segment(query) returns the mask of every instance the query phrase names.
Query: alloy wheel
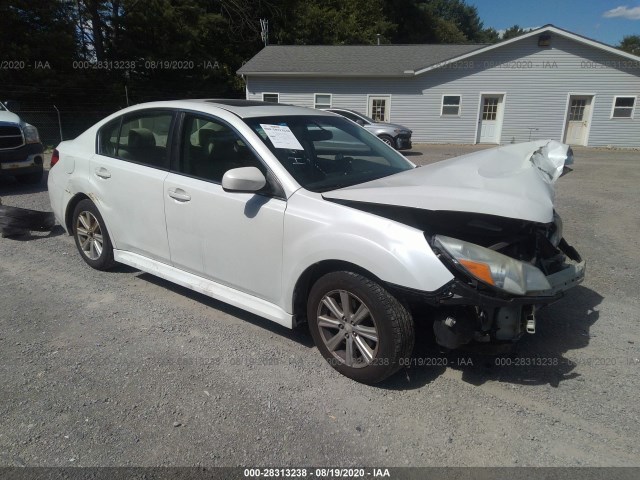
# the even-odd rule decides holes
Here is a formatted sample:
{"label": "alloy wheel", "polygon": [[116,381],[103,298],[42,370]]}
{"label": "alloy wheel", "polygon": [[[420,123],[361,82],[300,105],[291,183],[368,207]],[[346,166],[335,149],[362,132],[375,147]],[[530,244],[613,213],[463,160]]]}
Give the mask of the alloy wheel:
{"label": "alloy wheel", "polygon": [[317,322],[323,343],[336,360],[349,367],[360,368],[370,365],[376,357],[379,343],[379,335],[375,320],[369,308],[360,298],[346,290],[333,290],[325,295],[320,301],[317,312]]}
{"label": "alloy wheel", "polygon": [[103,251],[103,237],[101,227],[97,218],[90,211],[83,211],[77,216],[76,230],[76,234],[81,251],[88,259],[93,260],[99,259]]}

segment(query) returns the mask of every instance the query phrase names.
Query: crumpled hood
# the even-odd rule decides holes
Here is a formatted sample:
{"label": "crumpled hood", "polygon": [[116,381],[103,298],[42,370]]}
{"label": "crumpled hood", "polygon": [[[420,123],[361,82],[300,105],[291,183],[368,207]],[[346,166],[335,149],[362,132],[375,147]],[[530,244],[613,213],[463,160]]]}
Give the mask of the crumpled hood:
{"label": "crumpled hood", "polygon": [[504,146],[473,153],[425,166],[354,186],[323,193],[324,198],[331,199],[400,206],[438,211],[454,211],[480,213],[543,223],[553,222],[554,183],[563,172],[564,166],[573,163],[572,151],[569,146],[552,140],[545,140]]}
{"label": "crumpled hood", "polygon": [[9,123],[20,124],[21,122],[20,117],[17,115],[11,112],[7,111],[0,111],[0,122],[5,122]]}

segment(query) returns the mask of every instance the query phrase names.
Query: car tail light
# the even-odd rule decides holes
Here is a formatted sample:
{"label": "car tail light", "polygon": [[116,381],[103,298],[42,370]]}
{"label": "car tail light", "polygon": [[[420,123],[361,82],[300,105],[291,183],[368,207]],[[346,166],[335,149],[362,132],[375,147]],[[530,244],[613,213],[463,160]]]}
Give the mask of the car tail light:
{"label": "car tail light", "polygon": [[59,153],[57,149],[54,149],[51,158],[50,163],[50,167],[53,167],[59,160]]}

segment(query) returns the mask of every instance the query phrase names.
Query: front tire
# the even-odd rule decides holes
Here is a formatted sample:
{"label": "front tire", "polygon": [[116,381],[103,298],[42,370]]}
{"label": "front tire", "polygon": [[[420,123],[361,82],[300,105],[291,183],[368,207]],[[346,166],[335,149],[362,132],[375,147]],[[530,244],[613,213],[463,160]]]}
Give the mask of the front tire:
{"label": "front tire", "polygon": [[317,281],[312,288],[308,299],[307,316],[312,337],[320,352],[333,368],[344,375],[359,382],[370,384],[379,383],[400,369],[402,360],[411,356],[414,343],[414,327],[411,315],[399,301],[377,283],[359,274],[345,271],[328,273]]}
{"label": "front tire", "polygon": [[385,135],[380,135],[379,138],[385,143],[395,149],[396,149],[395,141],[394,140],[391,136]]}
{"label": "front tire", "polygon": [[76,245],[81,256],[85,262],[93,268],[99,270],[106,270],[112,267],[115,263],[113,255],[113,248],[103,219],[94,203],[90,200],[84,199],[77,204],[74,210],[73,217],[73,233]]}

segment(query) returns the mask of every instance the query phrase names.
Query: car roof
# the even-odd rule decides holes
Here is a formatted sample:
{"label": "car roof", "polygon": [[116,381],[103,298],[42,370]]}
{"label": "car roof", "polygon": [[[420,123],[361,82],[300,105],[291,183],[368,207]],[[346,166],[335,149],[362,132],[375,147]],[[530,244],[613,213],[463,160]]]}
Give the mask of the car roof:
{"label": "car roof", "polygon": [[231,112],[241,118],[247,118],[269,116],[310,115],[332,115],[324,111],[309,108],[277,103],[237,99],[187,99],[185,100],[177,100],[146,103],[136,105],[136,110],[139,108],[179,108],[214,113],[217,109],[221,109]]}
{"label": "car roof", "polygon": [[359,115],[361,115],[362,117],[363,114],[357,111],[351,109],[343,108],[330,108],[325,110],[330,111],[344,111]]}

